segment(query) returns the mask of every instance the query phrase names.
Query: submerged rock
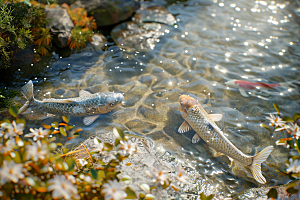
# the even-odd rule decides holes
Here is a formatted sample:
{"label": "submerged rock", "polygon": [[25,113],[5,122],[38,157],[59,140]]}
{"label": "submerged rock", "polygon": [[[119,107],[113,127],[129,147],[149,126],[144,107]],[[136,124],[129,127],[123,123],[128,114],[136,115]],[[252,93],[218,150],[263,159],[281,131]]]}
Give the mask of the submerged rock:
{"label": "submerged rock", "polygon": [[162,25],[168,26],[166,25],[173,26],[176,20],[174,16],[168,12],[165,8],[159,6],[155,6],[144,9],[139,9],[133,18],[134,22],[125,22],[117,26],[112,30],[111,35],[116,44],[120,46],[129,50],[140,51],[145,51],[150,49],[154,49],[156,43],[159,42],[159,37],[164,34],[165,30]]}
{"label": "submerged rock", "polygon": [[152,6],[154,7],[149,7],[143,10],[141,10],[141,9],[137,11],[133,18],[133,20],[139,23],[150,22],[154,22],[163,23],[169,25],[174,25],[175,21],[176,21],[174,16],[170,13],[163,7],[159,6]]}
{"label": "submerged rock", "polygon": [[148,50],[150,49],[154,49],[155,45],[158,40],[157,39],[162,35],[161,28],[161,24],[157,23],[147,23],[142,25],[142,26],[138,24],[135,22],[125,22],[117,26],[112,30],[111,35],[116,44],[129,50],[142,51]]}

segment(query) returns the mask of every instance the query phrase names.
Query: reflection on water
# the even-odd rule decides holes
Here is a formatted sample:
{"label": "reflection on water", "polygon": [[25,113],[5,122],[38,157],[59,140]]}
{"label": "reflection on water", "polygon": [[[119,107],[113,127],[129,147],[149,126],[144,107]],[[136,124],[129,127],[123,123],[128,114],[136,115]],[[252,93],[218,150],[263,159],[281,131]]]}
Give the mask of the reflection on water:
{"label": "reflection on water", "polygon": [[[272,135],[261,127],[260,123],[267,123],[265,117],[274,110],[272,104],[276,102],[285,113],[293,113],[300,108],[299,103],[299,45],[298,38],[299,26],[295,21],[292,11],[294,6],[287,1],[222,1],[214,0],[210,6],[200,6],[203,1],[191,0],[170,4],[162,3],[176,18],[177,22],[176,26],[165,26],[168,30],[160,37],[153,50],[140,52],[127,50],[110,43],[106,51],[95,50],[90,45],[84,50],[67,58],[61,58],[56,53],[46,65],[40,67],[42,72],[35,72],[21,68],[13,73],[17,79],[14,86],[20,86],[30,79],[34,80],[36,99],[78,97],[78,92],[84,88],[92,92],[120,92],[124,94],[124,109],[108,115],[103,115],[90,126],[83,126],[82,119],[74,118],[70,122],[83,129],[82,138],[112,130],[112,126],[135,132],[151,138],[158,144],[171,152],[187,165],[199,172],[201,179],[205,179],[213,186],[227,193],[234,194],[246,188],[258,186],[248,171],[235,162],[231,168],[231,162],[226,156],[217,154],[203,142],[192,144],[191,139],[195,132],[191,131],[180,135],[177,130],[183,120],[179,112],[178,97],[182,94],[189,94],[201,102],[208,113],[220,113],[224,115],[218,126],[225,132],[228,139],[246,154],[253,155],[269,145],[274,145],[276,140],[283,137],[282,133],[276,132]],[[285,169],[284,163],[287,157],[287,151],[281,147],[275,147],[269,158],[262,166],[262,170],[267,180],[267,185],[271,186],[285,183],[289,180],[275,171]],[[233,79],[269,83],[289,83],[276,89],[262,89],[245,90],[250,97],[243,97],[237,88],[226,86],[225,82]],[[38,122],[28,122],[29,125],[38,126]],[[48,118],[44,124],[53,120]],[[37,71],[34,66],[30,68]]]}

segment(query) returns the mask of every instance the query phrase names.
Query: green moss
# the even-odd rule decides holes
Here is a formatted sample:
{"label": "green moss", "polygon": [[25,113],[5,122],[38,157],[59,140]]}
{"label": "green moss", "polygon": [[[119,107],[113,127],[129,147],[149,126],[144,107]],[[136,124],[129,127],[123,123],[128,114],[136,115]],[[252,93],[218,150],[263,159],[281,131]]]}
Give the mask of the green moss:
{"label": "green moss", "polygon": [[19,94],[19,92],[16,92],[18,91],[2,88],[0,88],[0,109],[6,108],[10,108],[9,107],[14,105],[15,104],[12,100],[12,98],[13,98]]}
{"label": "green moss", "polygon": [[0,0],[0,56],[2,66],[7,67],[9,66],[12,56],[17,52],[33,44],[35,40],[39,38],[35,31],[42,27],[46,27],[47,19],[46,21],[45,16],[44,9],[40,6],[28,5],[28,3],[21,2],[9,1],[10,3],[4,4],[4,0]]}

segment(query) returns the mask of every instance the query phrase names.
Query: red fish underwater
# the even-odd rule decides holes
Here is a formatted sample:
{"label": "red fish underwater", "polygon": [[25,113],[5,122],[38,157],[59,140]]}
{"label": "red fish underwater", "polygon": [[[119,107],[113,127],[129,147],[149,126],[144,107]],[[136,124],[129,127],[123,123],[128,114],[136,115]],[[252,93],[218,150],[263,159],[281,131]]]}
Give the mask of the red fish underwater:
{"label": "red fish underwater", "polygon": [[254,91],[258,89],[263,90],[269,89],[273,89],[277,87],[285,87],[289,86],[289,83],[285,83],[269,84],[261,82],[255,82],[240,80],[231,80],[226,82],[225,81],[225,85],[229,87],[231,87],[238,88],[242,96],[247,97],[249,97],[245,90],[250,90]]}

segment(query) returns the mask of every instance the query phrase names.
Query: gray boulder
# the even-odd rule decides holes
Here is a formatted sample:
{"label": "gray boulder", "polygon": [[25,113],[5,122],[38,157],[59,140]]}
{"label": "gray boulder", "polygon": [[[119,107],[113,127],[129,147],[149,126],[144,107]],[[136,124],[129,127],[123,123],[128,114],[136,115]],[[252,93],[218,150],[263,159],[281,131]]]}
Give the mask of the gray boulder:
{"label": "gray boulder", "polygon": [[70,9],[79,8],[77,7],[83,8],[87,11],[88,15],[94,17],[97,23],[97,26],[106,26],[118,23],[119,22],[125,20],[131,16],[140,6],[140,5],[139,1],[135,0],[121,0],[123,1],[115,0],[77,0],[75,3],[70,6]]}
{"label": "gray boulder", "polygon": [[66,9],[62,8],[58,6],[59,7],[53,8],[45,8],[46,18],[50,19],[48,25],[47,23],[47,28],[49,28],[54,35],[54,40],[53,40],[58,46],[62,48],[67,47],[67,42],[68,40],[71,36],[71,30],[73,29],[74,25],[74,24],[69,15]]}

